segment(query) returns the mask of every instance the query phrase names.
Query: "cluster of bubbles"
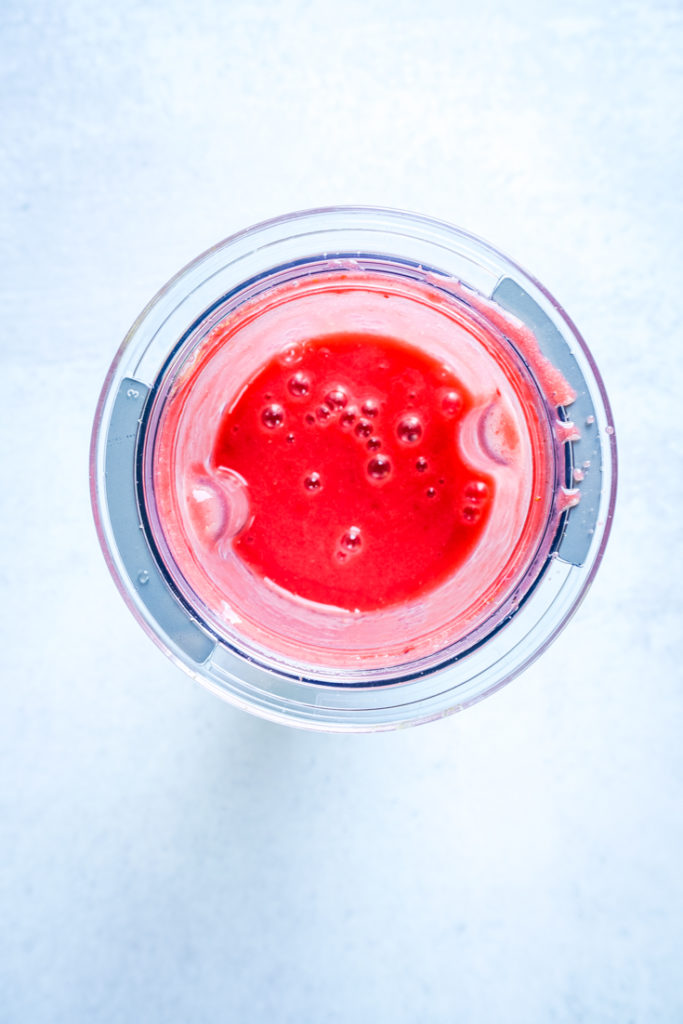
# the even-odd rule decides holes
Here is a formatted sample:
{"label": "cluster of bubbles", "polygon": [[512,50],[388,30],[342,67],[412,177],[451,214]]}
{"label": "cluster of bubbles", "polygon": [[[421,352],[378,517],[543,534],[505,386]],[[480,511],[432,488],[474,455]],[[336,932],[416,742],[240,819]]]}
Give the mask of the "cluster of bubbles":
{"label": "cluster of bubbles", "polygon": [[[391,474],[393,468],[389,457],[381,452],[383,441],[376,431],[376,421],[380,414],[380,403],[372,397],[365,398],[359,406],[350,404],[347,392],[340,385],[329,388],[320,404],[304,413],[304,422],[309,426],[316,424],[325,425],[336,420],[341,428],[354,434],[371,455],[366,466],[368,477],[374,481],[385,481]],[[416,413],[406,413],[398,422],[395,429],[397,439],[402,445],[410,447],[419,444],[423,436],[423,424]],[[287,390],[293,399],[308,399],[312,393],[312,381],[310,375],[302,370],[296,370],[287,380]],[[262,409],[261,422],[266,429],[275,431],[285,426],[286,416],[284,408],[278,402],[270,402]],[[449,392],[443,398],[442,405],[445,415],[454,415],[461,407],[461,398],[454,392]],[[293,349],[284,353],[281,361],[290,366],[295,363],[297,354]],[[321,482],[311,483],[316,474],[311,474],[305,481],[306,490],[318,490]],[[423,473],[428,467],[427,460],[422,456],[416,460],[416,470]],[[295,442],[295,435],[290,432],[285,436],[288,443]]]}
{"label": "cluster of bubbles", "polygon": [[480,518],[489,495],[489,489],[483,481],[473,480],[466,484],[463,494],[464,502],[462,509],[462,518],[465,523],[471,525],[477,522]]}
{"label": "cluster of bubbles", "polygon": [[[334,386],[328,389],[321,403],[305,412],[304,421],[309,427],[317,424],[326,425],[336,420],[342,429],[353,433],[369,452],[366,470],[369,478],[374,481],[384,481],[392,474],[392,464],[388,456],[380,452],[383,442],[375,431],[375,421],[381,412],[379,402],[371,397],[366,397],[359,406],[349,404],[349,395],[342,386]],[[287,380],[287,390],[294,400],[306,400],[312,397],[312,381],[310,375],[303,370],[295,370]],[[277,431],[283,428],[286,422],[286,412],[281,404],[268,400],[261,412],[261,424],[269,431]],[[407,445],[416,444],[422,436],[422,424],[416,415],[406,415],[397,426],[397,438]],[[311,473],[304,479],[304,486],[310,493],[321,489],[320,474]],[[298,354],[293,347],[282,355],[282,362],[289,366],[296,365]],[[295,434],[290,432],[285,436],[288,443],[295,443]]]}
{"label": "cluster of bubbles", "polygon": [[[382,452],[383,441],[377,428],[380,417],[380,403],[372,397],[366,397],[361,403],[350,403],[347,391],[342,386],[336,385],[328,389],[321,402],[304,412],[304,423],[310,427],[316,424],[324,426],[336,421],[342,429],[353,434],[369,453],[365,471],[371,481],[381,483],[389,479],[393,470],[392,462],[388,455]],[[465,485],[460,513],[463,523],[472,524],[479,520],[488,497],[488,489],[485,483],[475,480]],[[423,438],[424,430],[422,420],[417,413],[410,411],[401,416],[395,426],[395,437],[401,445],[408,448],[418,446]],[[307,371],[299,369],[292,372],[287,381],[287,390],[293,399],[310,401],[313,396],[313,381]],[[261,424],[269,431],[279,431],[285,427],[287,416],[283,406],[266,395],[267,403],[261,411]],[[441,394],[440,402],[442,414],[449,418],[455,418],[462,412],[463,400],[457,390],[449,389]],[[361,546],[360,530],[353,526],[339,542],[338,557],[342,560]],[[303,482],[305,490],[312,494],[322,490],[323,482],[318,472],[309,472]],[[280,362],[292,369],[300,360],[301,354],[295,345],[283,353]],[[421,455],[414,461],[417,473],[425,473],[429,467],[428,459]],[[426,498],[434,499],[437,495],[437,488],[432,484],[425,489]],[[294,443],[296,434],[290,432],[285,435],[288,443]]]}

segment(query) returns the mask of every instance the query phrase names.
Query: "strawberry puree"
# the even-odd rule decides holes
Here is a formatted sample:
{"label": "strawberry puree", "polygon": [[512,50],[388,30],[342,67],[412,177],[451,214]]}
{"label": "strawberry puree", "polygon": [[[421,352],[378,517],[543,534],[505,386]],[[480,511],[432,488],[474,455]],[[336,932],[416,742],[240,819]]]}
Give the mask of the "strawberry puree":
{"label": "strawberry puree", "polygon": [[474,405],[462,382],[438,361],[396,339],[349,334],[310,339],[294,365],[287,365],[276,355],[251,382],[221,423],[211,457],[213,467],[236,472],[246,482],[250,504],[249,524],[233,539],[234,550],[253,570],[291,592],[316,602],[351,609],[372,610],[420,596],[457,570],[472,553],[487,522],[495,488],[494,477],[468,465],[458,443],[459,427]]}
{"label": "strawberry puree", "polygon": [[[571,402],[571,391],[555,369],[543,363],[537,385],[507,340],[509,323],[492,315],[488,306],[411,279],[384,273],[340,270],[277,286],[228,314],[177,371],[157,428],[153,459],[153,490],[160,534],[181,578],[220,622],[284,654],[342,664],[352,655],[389,661],[427,653],[471,634],[497,609],[504,609],[558,515],[557,441],[541,390]],[[523,341],[530,352],[536,339]]]}

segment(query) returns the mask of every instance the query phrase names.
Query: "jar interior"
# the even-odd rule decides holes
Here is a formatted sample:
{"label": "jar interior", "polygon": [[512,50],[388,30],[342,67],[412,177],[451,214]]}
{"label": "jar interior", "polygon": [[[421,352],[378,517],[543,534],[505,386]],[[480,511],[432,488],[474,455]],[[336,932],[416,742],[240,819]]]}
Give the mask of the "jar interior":
{"label": "jar interior", "polygon": [[[274,269],[213,306],[191,329],[168,361],[148,408],[143,455],[142,494],[157,557],[178,592],[223,642],[264,664],[291,672],[342,668],[351,682],[357,672],[376,671],[378,679],[390,678],[397,668],[445,661],[491,634],[518,606],[545,567],[560,521],[565,456],[556,430],[558,414],[527,357],[515,343],[514,325],[469,289],[405,261],[371,256],[310,259]],[[279,360],[292,381],[300,354],[316,339],[332,339],[342,334],[364,339],[369,346],[389,337],[419,351],[457,379],[468,399],[453,425],[453,437],[473,482],[487,481],[494,495],[484,529],[462,564],[415,597],[363,610],[310,600],[256,571],[239,554],[235,543],[250,520],[250,481],[214,458],[216,433],[269,361]],[[454,520],[476,504],[449,505]],[[362,407],[362,381],[347,399]],[[328,423],[320,427],[320,443],[330,436]],[[416,465],[421,456],[419,445],[410,449]],[[335,374],[323,382],[327,394]]]}

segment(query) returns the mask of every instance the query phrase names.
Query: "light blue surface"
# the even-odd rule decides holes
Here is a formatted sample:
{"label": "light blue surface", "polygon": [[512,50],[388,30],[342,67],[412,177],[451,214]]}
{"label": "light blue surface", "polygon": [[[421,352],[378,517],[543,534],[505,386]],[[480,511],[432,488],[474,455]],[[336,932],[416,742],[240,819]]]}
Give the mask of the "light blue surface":
{"label": "light blue surface", "polygon": [[[0,82],[3,270],[0,282],[2,461],[2,712],[0,719],[0,1020],[4,1024],[272,1022],[650,1023],[683,1021],[681,967],[683,892],[683,646],[681,642],[681,347],[683,18],[679,3],[518,4],[384,3],[46,3],[2,6]],[[595,585],[567,631],[533,668],[504,691],[458,717],[407,732],[359,737],[308,735],[261,722],[220,703],[168,663],[134,623],[110,580],[91,525],[87,488],[88,435],[99,388],[118,343],[145,302],[179,267],[215,241],[258,220],[300,207],[347,202],[400,206],[447,219],[489,239],[539,276],[573,316],[595,354],[613,403],[621,454],[621,494],[612,541]]]}

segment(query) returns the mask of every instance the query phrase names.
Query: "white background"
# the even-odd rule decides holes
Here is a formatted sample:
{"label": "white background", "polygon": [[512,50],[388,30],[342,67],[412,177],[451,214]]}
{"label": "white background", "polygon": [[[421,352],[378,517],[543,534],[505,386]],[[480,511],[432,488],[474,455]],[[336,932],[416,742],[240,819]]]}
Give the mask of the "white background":
{"label": "white background", "polygon": [[[0,281],[2,489],[0,777],[0,1021],[4,1024],[269,1022],[649,1023],[682,1021],[683,647],[681,640],[681,347],[683,11],[679,2],[363,2],[63,2],[3,0],[0,46],[2,272]],[[260,721],[219,702],[167,662],[134,622],[109,577],[92,527],[87,484],[88,437],[99,388],[120,340],[143,305],[174,272],[209,245],[259,220],[299,208],[339,203],[399,206],[454,222],[496,244],[540,278],[566,308],[590,344],[611,396],[620,451],[620,494],[612,539],[594,587],[565,633],[532,669],[499,694],[454,718],[400,733],[355,737],[306,734]]]}

